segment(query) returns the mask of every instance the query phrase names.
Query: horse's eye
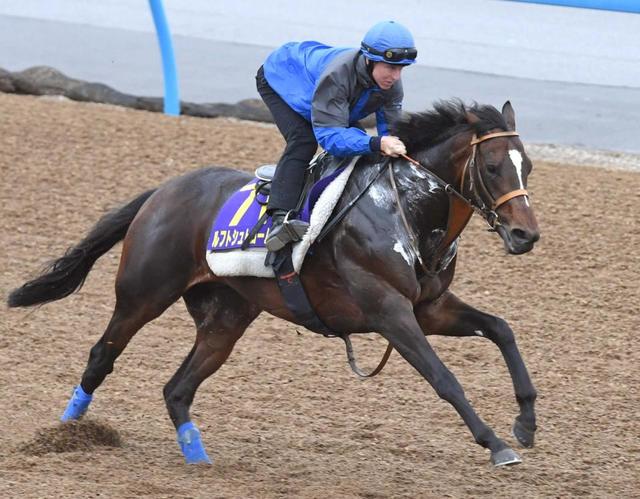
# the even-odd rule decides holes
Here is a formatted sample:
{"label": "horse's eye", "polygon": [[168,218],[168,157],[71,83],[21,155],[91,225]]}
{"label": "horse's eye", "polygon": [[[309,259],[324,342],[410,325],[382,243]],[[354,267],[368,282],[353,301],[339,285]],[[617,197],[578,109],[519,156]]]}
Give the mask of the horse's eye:
{"label": "horse's eye", "polygon": [[494,164],[487,164],[486,166],[488,173],[492,175],[496,175],[497,173],[497,166]]}

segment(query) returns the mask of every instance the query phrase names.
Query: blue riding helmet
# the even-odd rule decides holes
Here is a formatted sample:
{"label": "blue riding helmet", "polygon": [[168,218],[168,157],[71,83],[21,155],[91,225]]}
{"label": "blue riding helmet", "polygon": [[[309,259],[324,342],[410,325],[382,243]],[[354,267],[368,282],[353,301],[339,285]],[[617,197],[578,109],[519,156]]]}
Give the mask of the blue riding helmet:
{"label": "blue riding helmet", "polygon": [[385,62],[392,64],[405,65],[409,65],[416,62],[417,52],[413,37],[407,28],[400,24],[393,21],[383,21],[373,26],[365,35],[361,45],[361,50],[364,56],[372,61]]}

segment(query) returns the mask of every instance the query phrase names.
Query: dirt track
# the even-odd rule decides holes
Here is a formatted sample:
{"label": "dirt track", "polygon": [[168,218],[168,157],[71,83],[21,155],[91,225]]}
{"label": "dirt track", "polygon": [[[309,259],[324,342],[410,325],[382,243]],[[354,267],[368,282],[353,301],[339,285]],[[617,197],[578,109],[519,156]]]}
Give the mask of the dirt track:
{"label": "dirt track", "polygon": [[[328,340],[268,316],[260,316],[240,342],[227,364],[199,389],[193,411],[214,466],[184,466],[162,398],[162,388],[191,348],[195,330],[181,301],[136,336],[96,395],[85,424],[63,430],[57,420],[84,368],[89,350],[110,319],[119,246],[99,260],[80,293],[33,311],[2,309],[0,324],[0,497],[35,497],[383,497],[640,497],[640,351],[638,347],[640,288],[640,174],[538,163],[529,182],[543,236],[533,253],[520,257],[505,256],[501,242],[474,219],[463,240],[454,289],[464,300],[510,321],[539,393],[537,447],[520,452],[525,462],[514,468],[494,470],[456,413],[395,353],[380,377],[362,383],[348,369],[340,340]],[[247,168],[276,159],[282,144],[275,128],[225,120],[176,118],[103,106],[0,94],[0,162],[2,213],[1,289],[3,296],[80,238],[105,210],[170,177],[209,163]],[[516,408],[509,377],[498,350],[486,340],[433,338],[432,344],[459,379],[480,415],[507,441]],[[385,345],[374,336],[355,340],[362,365],[374,365]]]}

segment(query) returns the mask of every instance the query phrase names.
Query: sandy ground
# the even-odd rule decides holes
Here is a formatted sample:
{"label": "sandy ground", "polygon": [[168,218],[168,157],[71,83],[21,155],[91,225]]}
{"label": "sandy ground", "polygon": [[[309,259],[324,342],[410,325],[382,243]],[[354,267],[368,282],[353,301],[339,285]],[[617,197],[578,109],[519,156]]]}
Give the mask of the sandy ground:
{"label": "sandy ground", "polygon": [[[162,398],[162,388],[191,348],[195,330],[181,301],[135,336],[96,396],[85,422],[63,428],[57,420],[84,368],[89,350],[108,322],[114,302],[113,284],[119,256],[119,246],[99,260],[82,290],[67,299],[32,310],[2,308],[0,324],[0,496],[5,497],[499,497],[638,497],[640,488],[638,304],[640,300],[640,174],[538,162],[529,183],[543,238],[532,253],[519,257],[505,256],[500,240],[475,219],[463,237],[454,289],[464,300],[510,321],[539,393],[537,447],[521,451],[524,463],[509,469],[492,469],[488,454],[476,445],[457,414],[395,353],[381,375],[363,383],[348,370],[341,341],[324,338],[263,314],[251,327],[223,368],[199,389],[193,411],[214,466],[184,466]],[[79,239],[104,211],[170,177],[209,163],[248,169],[276,159],[283,143],[273,127],[233,121],[179,118],[96,105],[0,94],[0,149],[2,248],[0,255],[0,289],[4,296]],[[432,343],[460,380],[481,416],[507,441],[516,408],[510,380],[497,348],[485,340],[433,338]],[[354,341],[363,366],[374,366],[384,349],[384,341],[372,335]]]}

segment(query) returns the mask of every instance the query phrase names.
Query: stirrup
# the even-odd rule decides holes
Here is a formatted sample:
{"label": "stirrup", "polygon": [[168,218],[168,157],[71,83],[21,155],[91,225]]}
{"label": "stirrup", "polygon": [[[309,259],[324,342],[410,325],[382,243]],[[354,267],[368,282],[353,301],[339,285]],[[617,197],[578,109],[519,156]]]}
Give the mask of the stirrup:
{"label": "stirrup", "polygon": [[271,252],[275,252],[280,250],[289,243],[300,241],[306,232],[309,226],[307,222],[296,219],[289,219],[293,211],[288,211],[282,222],[271,227],[265,241],[266,248]]}

